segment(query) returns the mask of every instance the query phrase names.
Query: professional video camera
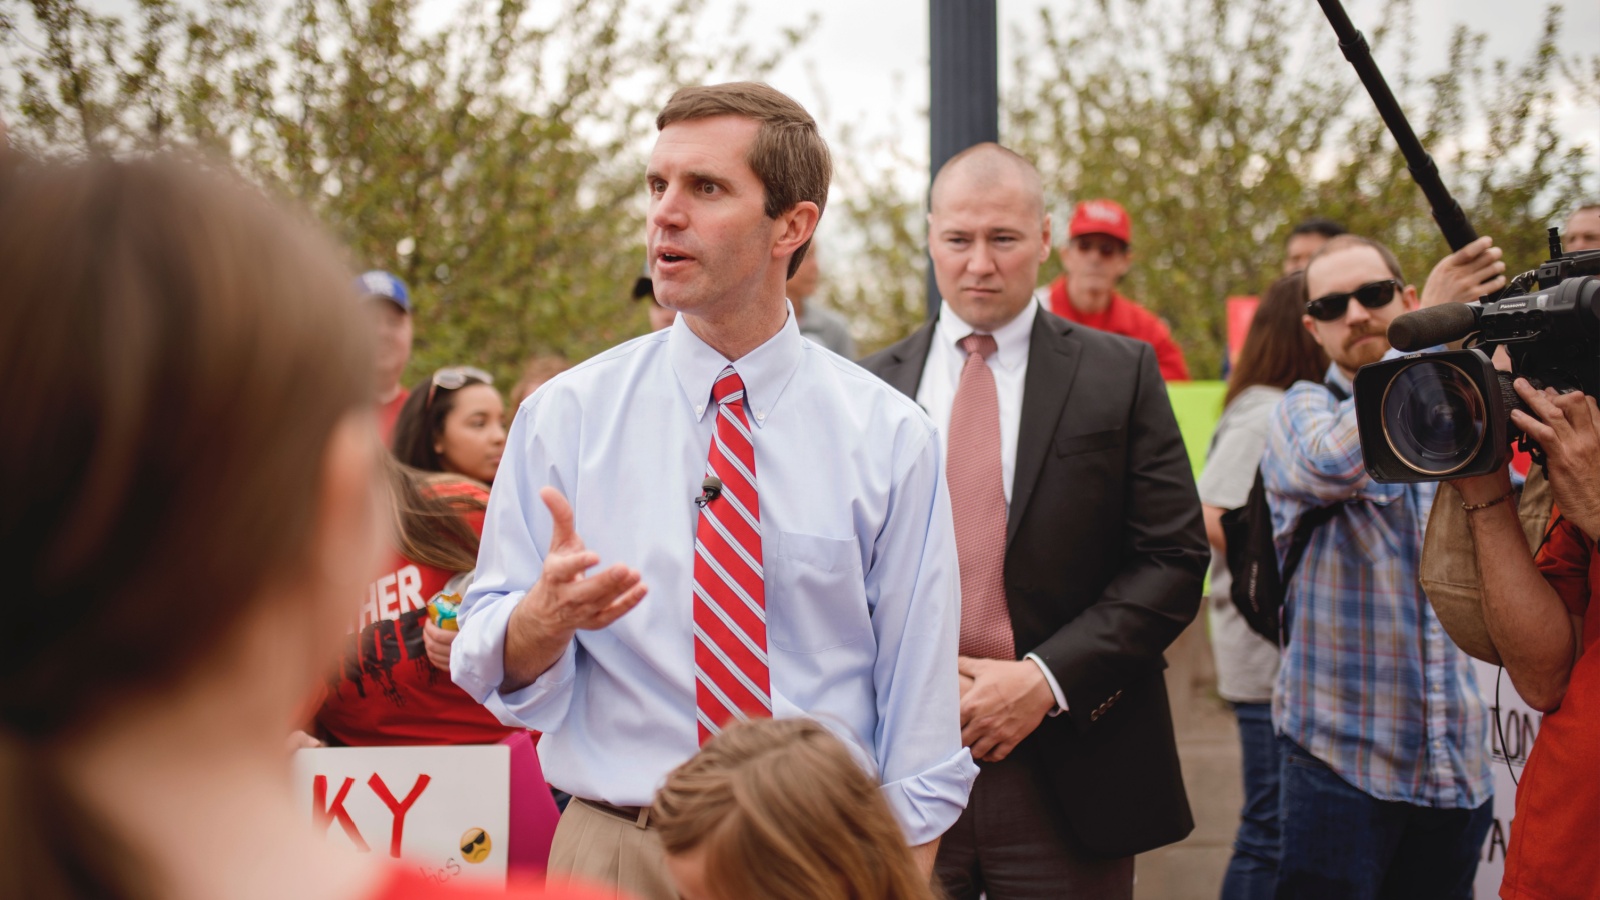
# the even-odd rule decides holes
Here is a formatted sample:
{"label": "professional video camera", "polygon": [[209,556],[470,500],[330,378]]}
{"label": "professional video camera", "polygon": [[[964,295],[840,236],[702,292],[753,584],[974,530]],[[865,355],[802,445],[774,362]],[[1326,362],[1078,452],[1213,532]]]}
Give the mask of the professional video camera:
{"label": "professional video camera", "polygon": [[[1557,229],[1550,229],[1551,258],[1537,269],[1514,278],[1503,291],[1474,303],[1437,306],[1405,314],[1392,321],[1388,334],[1392,347],[1409,352],[1466,339],[1465,349],[1411,355],[1362,367],[1353,381],[1361,445],[1368,473],[1378,482],[1419,482],[1491,473],[1507,464],[1513,441],[1542,462],[1542,449],[1510,421],[1511,411],[1526,408],[1511,386],[1515,378],[1526,378],[1533,386],[1600,397],[1600,276],[1600,250],[1563,254]],[[1507,349],[1512,371],[1497,371],[1490,358],[1498,347]]]}
{"label": "professional video camera", "polygon": [[[1551,259],[1536,270],[1516,277],[1498,294],[1470,304],[1448,304],[1398,316],[1387,331],[1392,347],[1409,352],[1470,338],[1469,349],[1412,355],[1360,368],[1353,382],[1359,432],[1367,472],[1378,482],[1419,482],[1491,473],[1508,462],[1512,440],[1542,461],[1542,450],[1509,421],[1510,412],[1524,406],[1512,387],[1514,378],[1524,377],[1537,387],[1582,392],[1600,399],[1600,277],[1600,250],[1563,254],[1557,229],[1549,229]],[[1339,40],[1339,46],[1366,87],[1452,250],[1460,250],[1478,236],[1439,176],[1437,166],[1423,148],[1373,58],[1369,44],[1337,0],[1317,0]],[[1506,347],[1513,366],[1509,374],[1496,371],[1490,358],[1497,347]]]}

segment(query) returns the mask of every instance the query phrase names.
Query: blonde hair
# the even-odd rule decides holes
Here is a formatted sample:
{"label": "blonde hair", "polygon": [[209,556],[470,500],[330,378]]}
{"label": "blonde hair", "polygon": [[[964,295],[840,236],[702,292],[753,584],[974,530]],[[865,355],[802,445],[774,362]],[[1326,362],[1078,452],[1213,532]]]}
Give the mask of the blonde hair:
{"label": "blonde hair", "polygon": [[874,780],[858,764],[841,741],[810,719],[760,719],[733,723],[706,744],[698,754],[671,773],[655,798],[656,820],[665,852],[674,856],[702,850],[707,880],[722,897],[780,900],[933,900],[938,895],[917,869],[901,830]]}

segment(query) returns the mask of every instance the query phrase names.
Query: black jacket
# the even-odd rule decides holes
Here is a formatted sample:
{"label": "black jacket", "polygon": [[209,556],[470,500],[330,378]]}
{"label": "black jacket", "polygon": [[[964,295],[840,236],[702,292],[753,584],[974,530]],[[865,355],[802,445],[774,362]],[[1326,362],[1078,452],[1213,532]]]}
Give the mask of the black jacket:
{"label": "black jacket", "polygon": [[[1180,840],[1194,828],[1180,771],[1164,677],[1164,650],[1197,615],[1209,552],[1190,462],[1150,345],[1076,325],[1040,309],[1030,339],[1007,533],[1005,581],[1017,656],[1035,652],[1050,667],[1068,702],[1070,712],[1045,720],[1015,751],[1036,767],[1055,790],[1064,821],[1088,849],[1111,858],[1131,855]],[[863,361],[862,365],[914,399],[934,333],[932,321],[906,339]]]}

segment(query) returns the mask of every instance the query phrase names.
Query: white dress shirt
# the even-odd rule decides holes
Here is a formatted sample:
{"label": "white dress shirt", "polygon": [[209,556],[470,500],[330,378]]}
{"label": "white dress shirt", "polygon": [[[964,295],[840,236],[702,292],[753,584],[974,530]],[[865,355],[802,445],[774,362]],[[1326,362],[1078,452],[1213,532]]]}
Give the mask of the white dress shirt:
{"label": "white dress shirt", "polygon": [[[668,772],[697,752],[692,624],[692,573],[699,488],[715,426],[710,388],[728,361],[695,335],[681,316],[671,328],[623,344],[553,379],[525,401],[515,417],[488,507],[476,578],[460,606],[461,632],[452,647],[452,678],[505,722],[545,731],[538,748],[548,782],[576,796],[623,806],[647,806]],[[953,528],[937,430],[915,404],[871,374],[801,337],[792,314],[779,334],[733,364],[745,384],[758,481],[773,712],[778,717],[812,715],[853,744],[880,779],[885,796],[913,845],[932,841],[956,821],[978,770],[960,739],[957,657],[959,586]],[[578,534],[605,565],[622,561],[639,569],[650,591],[641,604],[604,630],[580,632],[557,662],[531,685],[512,693],[500,693],[507,619],[540,574],[552,523],[537,491],[553,485],[572,501]]]}
{"label": "white dress shirt", "polygon": [[[990,333],[996,341],[996,350],[986,361],[995,381],[999,411],[1003,488],[1008,507],[1011,503],[1019,429],[1032,330],[1040,307],[1034,298],[1008,323]],[[945,300],[941,308],[917,392],[917,402],[933,420],[947,442],[952,408],[967,355],[957,343],[977,331],[961,319]],[[1050,715],[1056,715],[1068,708],[1064,693],[1049,669],[1037,655],[1030,653],[1024,657],[1033,661],[1042,671],[1054,697],[1056,708]]]}

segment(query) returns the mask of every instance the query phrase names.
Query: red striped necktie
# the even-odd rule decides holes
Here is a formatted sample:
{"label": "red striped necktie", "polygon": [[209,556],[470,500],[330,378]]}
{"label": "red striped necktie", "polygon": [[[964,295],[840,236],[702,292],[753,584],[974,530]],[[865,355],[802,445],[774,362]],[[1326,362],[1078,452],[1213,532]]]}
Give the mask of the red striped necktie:
{"label": "red striped necktie", "polygon": [[722,481],[722,492],[701,508],[696,533],[693,612],[698,738],[703,746],[728,720],[771,715],[762,548],[755,460],[744,400],[744,384],[731,365],[722,371],[712,389],[717,419],[706,472]]}

